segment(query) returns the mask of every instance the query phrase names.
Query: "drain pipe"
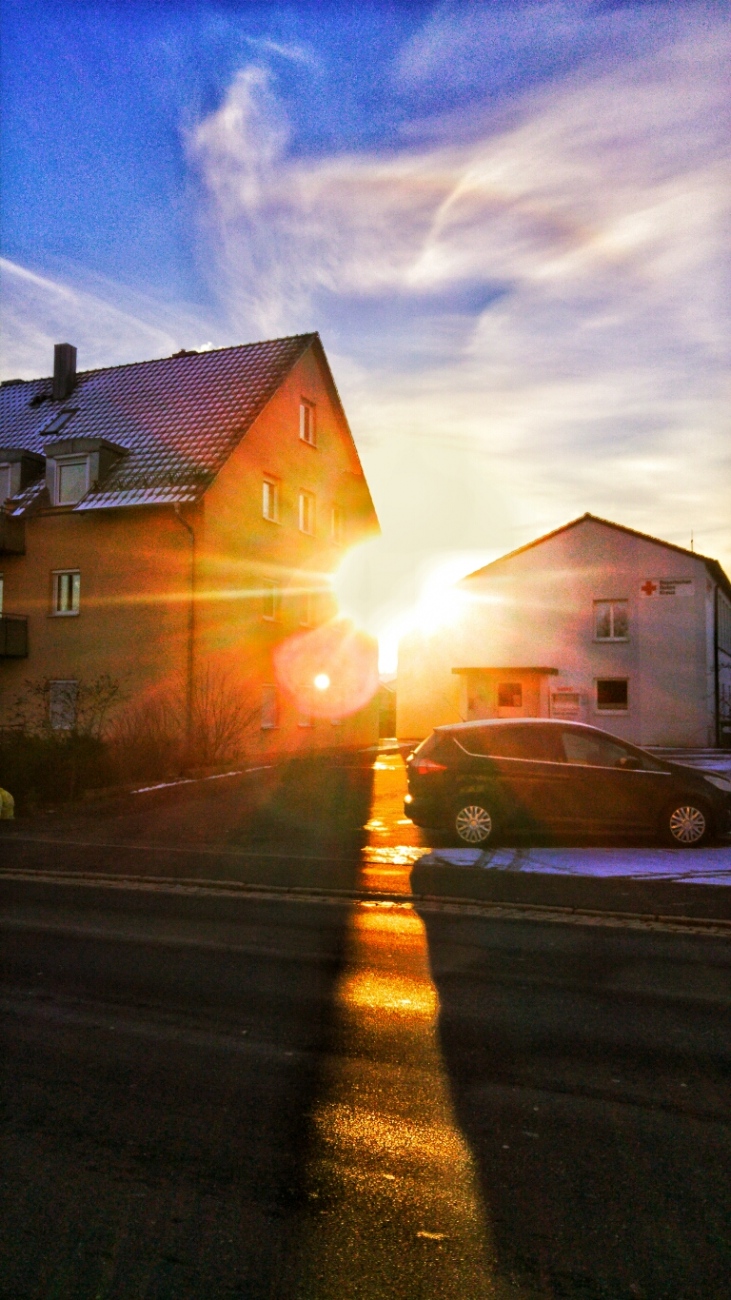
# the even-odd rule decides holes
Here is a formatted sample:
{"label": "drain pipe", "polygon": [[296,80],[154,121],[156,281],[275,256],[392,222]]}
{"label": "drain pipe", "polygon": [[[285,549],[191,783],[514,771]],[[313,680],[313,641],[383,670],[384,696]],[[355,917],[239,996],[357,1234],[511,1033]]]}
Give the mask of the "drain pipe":
{"label": "drain pipe", "polygon": [[195,666],[194,654],[195,640],[195,575],[196,545],[194,529],[182,515],[180,504],[176,503],[173,509],[179,522],[188,532],[190,539],[190,591],[188,619],[187,669],[186,674],[186,762],[189,763],[192,757],[193,733],[194,670]]}

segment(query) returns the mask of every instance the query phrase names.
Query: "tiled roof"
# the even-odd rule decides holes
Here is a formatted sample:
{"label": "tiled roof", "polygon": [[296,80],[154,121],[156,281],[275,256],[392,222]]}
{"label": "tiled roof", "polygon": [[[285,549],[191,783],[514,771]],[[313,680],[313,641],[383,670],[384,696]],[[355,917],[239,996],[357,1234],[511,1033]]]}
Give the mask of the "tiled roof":
{"label": "tiled roof", "polygon": [[[132,505],[191,502],[201,495],[303,352],[319,337],[312,333],[275,340],[78,373],[74,392],[62,403],[51,400],[52,380],[48,378],[7,384],[0,387],[0,447],[21,449],[42,454],[44,444],[56,438],[103,438],[127,450],[96,490],[92,489],[75,509],[84,510]],[[44,491],[41,479],[15,498],[13,514],[25,513]],[[74,412],[59,435],[47,429],[62,409]]]}

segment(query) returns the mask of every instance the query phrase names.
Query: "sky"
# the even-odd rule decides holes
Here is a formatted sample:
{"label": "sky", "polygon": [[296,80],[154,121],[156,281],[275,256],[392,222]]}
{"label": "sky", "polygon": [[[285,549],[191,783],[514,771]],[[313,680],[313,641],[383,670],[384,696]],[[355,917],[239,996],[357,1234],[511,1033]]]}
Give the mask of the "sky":
{"label": "sky", "polygon": [[443,3],[244,3],[233,0],[2,0],[2,378],[49,374],[54,341],[73,342],[81,369],[167,355],[181,347],[221,346],[313,330],[321,334],[374,497],[384,536],[351,559],[341,589],[382,641],[385,669],[393,666],[397,632],[420,607],[433,609],[446,582],[587,511],[718,558],[731,574],[731,479],[729,453],[731,5],[690,0],[495,0]]}

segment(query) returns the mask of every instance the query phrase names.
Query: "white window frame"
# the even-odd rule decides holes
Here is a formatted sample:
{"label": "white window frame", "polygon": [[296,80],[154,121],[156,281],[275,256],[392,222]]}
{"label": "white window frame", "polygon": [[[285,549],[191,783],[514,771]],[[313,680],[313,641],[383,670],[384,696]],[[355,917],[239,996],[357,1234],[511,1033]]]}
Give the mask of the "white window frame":
{"label": "white window frame", "polygon": [[[610,676],[604,675],[594,679],[594,712],[600,716],[613,715],[625,716],[629,713],[630,707],[630,679],[626,676]],[[627,702],[625,706],[616,706],[604,707],[599,705],[599,683],[611,681],[625,682],[627,689],[626,694],[627,698]]]}
{"label": "white window frame", "polygon": [[279,480],[271,476],[265,475],[262,484],[262,517],[270,522],[279,523],[280,519],[280,485]]}
{"label": "white window frame", "polygon": [[304,589],[299,594],[299,625],[303,627],[312,627],[315,621],[313,612],[314,598],[315,593],[309,589]]}
{"label": "white window frame", "polygon": [[331,511],[331,539],[334,544],[341,545],[344,539],[344,513],[341,506],[337,504],[333,504]]}
{"label": "white window frame", "polygon": [[269,683],[262,684],[261,730],[273,730],[279,728],[279,701],[276,685]]}
{"label": "white window frame", "polygon": [[[4,503],[4,501],[10,498],[12,494],[12,465],[8,462],[2,462],[0,465],[0,508]],[[7,492],[3,491],[2,484],[3,477],[7,479]]]}
{"label": "white window frame", "polygon": [[298,513],[299,531],[306,535],[315,536],[316,505],[316,498],[315,494],[307,490],[302,489],[299,491],[298,506]]}
{"label": "white window frame", "polygon": [[[622,643],[629,641],[629,631],[621,635],[615,635],[614,629],[615,625],[615,608],[620,605],[624,608],[626,624],[629,629],[629,614],[627,598],[595,599],[593,603],[594,627],[594,641],[601,643],[618,642]],[[600,608],[609,607],[610,629],[610,636],[600,636],[597,631]]]}
{"label": "white window frame", "polygon": [[[77,725],[78,681],[69,679],[55,679],[48,681],[48,720],[52,730],[59,731],[72,731]],[[61,696],[60,700],[53,696]]]}
{"label": "white window frame", "polygon": [[278,583],[272,580],[263,580],[262,585],[262,618],[266,621],[274,622],[279,619],[281,607],[281,588]]}
{"label": "white window frame", "polygon": [[300,403],[300,419],[299,432],[300,440],[312,447],[317,447],[316,410],[316,404],[312,401],[305,398],[301,398]]}
{"label": "white window frame", "polygon": [[[70,455],[55,458],[54,477],[54,504],[58,506],[69,506],[77,504],[89,492],[89,455]],[[61,501],[61,479],[63,469],[77,465],[84,465],[84,488],[80,495],[72,501],[65,502]]]}
{"label": "white window frame", "polygon": [[[77,568],[72,570],[53,570],[52,575],[52,593],[51,616],[56,617],[75,617],[79,615],[80,609],[80,572]],[[68,597],[70,597],[70,607],[59,607],[66,605]]]}

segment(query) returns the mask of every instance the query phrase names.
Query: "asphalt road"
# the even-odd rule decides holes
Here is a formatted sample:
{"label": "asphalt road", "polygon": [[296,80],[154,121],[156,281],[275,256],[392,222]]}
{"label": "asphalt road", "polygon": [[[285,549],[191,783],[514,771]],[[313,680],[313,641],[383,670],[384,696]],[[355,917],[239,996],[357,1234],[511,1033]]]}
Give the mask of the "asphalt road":
{"label": "asphalt road", "polygon": [[[399,768],[388,759],[374,769],[295,789],[271,777],[275,805],[223,795],[215,781],[183,802],[161,791],[145,806],[21,823],[0,844],[7,873],[1,878],[3,969],[3,1194],[0,1293],[15,1300],[164,1297],[472,1299],[486,1297],[676,1300],[731,1296],[730,946],[720,928],[574,914],[574,918],[406,901],[419,833],[399,824]],[[255,864],[261,889],[243,892],[237,886],[246,862]],[[310,898],[277,893],[288,880],[318,890]],[[123,870],[138,881],[102,883],[99,873]],[[367,898],[372,889],[392,894],[389,902]],[[86,874],[71,884],[73,865]]]}

